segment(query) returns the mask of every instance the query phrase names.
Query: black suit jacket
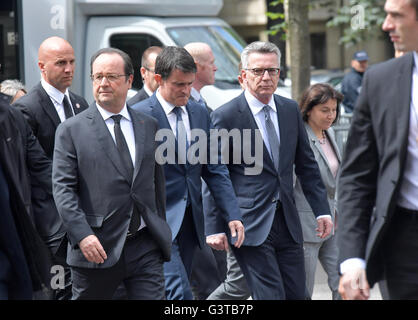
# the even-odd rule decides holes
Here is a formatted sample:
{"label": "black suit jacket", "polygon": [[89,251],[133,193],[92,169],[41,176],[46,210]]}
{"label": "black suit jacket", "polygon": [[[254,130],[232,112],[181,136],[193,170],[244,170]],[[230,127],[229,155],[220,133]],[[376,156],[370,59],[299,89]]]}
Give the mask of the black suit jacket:
{"label": "black suit jacket", "polygon": [[149,98],[149,96],[143,86],[143,88],[138,91],[135,96],[134,96],[126,102],[128,106],[132,106],[137,103],[148,98]]}
{"label": "black suit jacket", "polygon": [[353,257],[365,259],[367,264],[366,272],[368,280],[371,285],[380,280],[383,272],[380,261],[385,249],[381,244],[384,237],[386,228],[390,223],[396,207],[399,189],[402,181],[407,152],[411,96],[412,74],[414,60],[412,52],[400,57],[371,67],[365,74],[361,93],[356,105],[348,138],[339,181],[339,198],[338,207],[339,216],[338,243],[340,250],[340,262]]}
{"label": "black suit jacket", "polygon": [[[28,94],[17,100],[13,105],[21,111],[28,122],[43,149],[48,157],[52,159],[55,137],[55,132],[57,127],[60,123],[60,119],[56,110],[50,98],[39,82],[38,84],[29,91]],[[32,198],[35,221],[38,231],[44,240],[51,243],[64,236],[62,222],[58,214],[52,197],[44,192],[42,187],[38,186],[35,180],[33,187],[33,191]],[[70,92],[70,97],[73,108],[76,114],[88,108],[88,105],[84,98]]]}
{"label": "black suit jacket", "polygon": [[[39,82],[37,85],[30,90],[27,94],[16,101],[13,105],[14,106],[21,110],[31,127],[34,134],[38,139],[45,152],[50,159],[52,159],[55,137],[55,132],[57,127],[61,122],[57,112],[50,98]],[[75,114],[77,114],[88,108],[88,104],[85,99],[75,94],[70,91],[69,93]]]}
{"label": "black suit jacket", "polygon": [[[67,255],[67,263],[71,266],[90,268],[107,268],[115,264],[119,259],[123,249],[133,208],[137,207],[151,234],[161,250],[164,259],[169,261],[171,246],[171,231],[165,219],[165,182],[163,168],[155,162],[156,141],[154,137],[159,126],[154,118],[128,108],[134,129],[136,149],[136,159],[133,179],[127,176],[115,143],[104,121],[95,104],[92,104],[88,110],[65,121],[57,129],[53,166],[53,195],[63,221],[69,240]],[[87,261],[78,246],[79,242],[87,236],[93,234],[97,236],[107,254],[107,260],[99,265]]]}
{"label": "black suit jacket", "polygon": [[[44,153],[33,133],[21,114],[7,103],[4,95],[0,94],[0,163],[6,178],[10,195],[10,206],[11,212],[7,212],[4,207],[0,209],[0,246],[2,251],[6,252],[9,258],[13,272],[11,281],[14,293],[11,298],[24,299],[31,299],[31,286],[35,290],[39,290],[43,286],[49,287],[50,269],[51,264],[49,253],[43,242],[33,227],[33,222],[31,218],[31,181],[37,181],[38,185],[42,187],[45,193],[51,195],[51,163]],[[5,267],[0,264],[0,268]]]}

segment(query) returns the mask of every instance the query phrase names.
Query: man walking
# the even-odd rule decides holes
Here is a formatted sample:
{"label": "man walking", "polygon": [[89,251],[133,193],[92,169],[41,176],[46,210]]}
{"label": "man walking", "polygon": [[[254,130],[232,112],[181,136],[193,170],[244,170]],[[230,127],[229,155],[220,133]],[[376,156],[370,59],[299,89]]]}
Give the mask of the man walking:
{"label": "man walking", "polygon": [[397,50],[405,52],[403,56],[371,67],[365,74],[362,91],[359,97],[349,133],[339,183],[339,220],[338,243],[340,250],[340,270],[342,274],[339,290],[344,299],[369,299],[369,286],[385,278],[390,299],[418,299],[418,263],[416,257],[418,253],[417,219],[418,209],[418,67],[418,0],[387,0],[385,4],[386,18],[381,28],[388,33]]}
{"label": "man walking", "polygon": [[[222,210],[220,220],[228,225],[232,237],[237,236],[235,246],[239,247],[244,239],[244,231],[241,221],[241,216],[228,173],[227,168],[223,165],[209,163],[210,145],[210,129],[212,128],[208,112],[204,108],[189,100],[191,87],[195,78],[196,66],[192,57],[184,48],[170,46],[165,48],[157,57],[155,71],[159,89],[151,98],[133,106],[133,109],[142,111],[158,119],[160,129],[165,129],[175,137],[174,141],[177,161],[164,165],[166,181],[167,219],[172,231],[173,248],[170,262],[165,264],[164,269],[166,284],[167,299],[193,299],[189,284],[189,280],[195,249],[205,246],[204,227],[204,221],[201,196],[201,177],[207,183],[215,199],[216,203]],[[186,157],[187,149],[192,149],[197,141],[192,140],[192,132],[204,132],[208,150],[198,150],[206,154],[205,159],[194,164]],[[222,232],[228,231],[222,228]]]}
{"label": "man walking", "polygon": [[[240,248],[231,247],[247,281],[253,299],[305,299],[306,295],[302,229],[293,196],[293,169],[301,182],[303,191],[318,221],[318,236],[325,237],[331,232],[332,223],[324,185],[321,180],[318,167],[309,144],[301,116],[296,102],[274,94],[278,84],[280,69],[280,51],[274,44],[266,42],[254,42],[246,47],[241,54],[242,68],[241,74],[246,86],[244,93],[214,111],[212,115],[214,126],[229,131],[237,128],[242,135],[244,131],[251,132],[251,137],[239,145],[234,143],[229,144],[228,168],[241,211],[246,232],[246,239]],[[241,159],[245,159],[243,143],[250,143],[252,151],[261,143],[263,151],[261,159],[259,174],[250,175],[246,174],[247,163],[234,161],[234,150],[241,150]],[[208,243],[215,245],[222,241],[223,235],[219,235],[220,230],[216,227],[218,223],[216,215],[206,218]]]}
{"label": "man walking", "polygon": [[73,299],[111,299],[117,287],[123,282],[129,299],[164,299],[163,260],[168,260],[170,256],[171,240],[171,231],[165,220],[165,190],[163,169],[155,161],[157,122],[150,117],[127,107],[125,101],[133,80],[133,68],[129,56],[120,50],[112,48],[106,48],[98,51],[91,59],[91,75],[95,100],[88,110],[61,124],[57,130],[53,167],[53,178],[54,198],[69,238],[67,261],[71,268],[73,283]]}

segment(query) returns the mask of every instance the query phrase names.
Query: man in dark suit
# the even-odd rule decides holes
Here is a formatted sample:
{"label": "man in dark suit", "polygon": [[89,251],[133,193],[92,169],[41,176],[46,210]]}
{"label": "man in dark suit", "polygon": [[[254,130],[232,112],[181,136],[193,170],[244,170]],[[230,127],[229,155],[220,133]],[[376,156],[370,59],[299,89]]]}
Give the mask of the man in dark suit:
{"label": "man in dark suit", "polygon": [[[38,50],[38,65],[41,72],[41,81],[24,96],[13,104],[22,112],[47,156],[52,160],[56,127],[68,118],[86,109],[88,105],[84,99],[68,90],[72,82],[75,65],[75,57],[73,47],[65,40],[58,37],[50,37],[43,41]],[[65,251],[62,252],[66,245],[66,240],[62,222],[57,212],[53,199],[43,192],[42,187],[34,186],[32,198],[36,228],[56,258],[56,264],[65,264]],[[71,282],[68,269],[66,266],[66,281],[65,288],[56,292],[56,299],[68,299],[71,295]]]}
{"label": "man in dark suit", "polygon": [[54,198],[69,238],[67,261],[71,268],[73,283],[73,299],[111,299],[117,287],[123,282],[129,299],[164,299],[163,260],[169,260],[171,245],[171,231],[165,219],[165,183],[163,168],[155,162],[156,141],[155,136],[158,126],[156,120],[126,106],[126,96],[133,80],[133,68],[129,56],[120,50],[112,48],[106,48],[98,51],[91,59],[91,73],[95,102],[84,112],[62,123],[57,130],[53,166],[53,186]]}
{"label": "man in dark suit", "polygon": [[[317,163],[311,150],[301,116],[296,102],[274,94],[278,84],[280,69],[280,51],[274,44],[266,42],[253,42],[242,51],[241,59],[243,68],[241,74],[246,86],[244,93],[212,112],[212,119],[215,127],[229,131],[238,129],[242,137],[250,131],[252,137],[242,138],[242,142],[230,143],[229,150],[228,168],[241,211],[246,232],[245,240],[241,248],[231,247],[247,281],[253,299],[305,299],[306,295],[302,229],[293,196],[293,168],[301,183],[303,191],[318,221],[318,235],[325,238],[331,231],[332,223],[325,189],[321,179]],[[206,231],[208,243],[215,245],[222,240],[216,216],[206,216]],[[257,172],[247,172],[249,164],[234,160],[239,149],[243,160],[254,154],[255,159],[254,168]],[[251,145],[250,151],[244,145]]]}
{"label": "man in dark suit", "polygon": [[9,97],[0,93],[0,300],[9,299],[32,299],[34,291],[49,288],[50,271],[51,263],[49,253],[47,248],[33,226],[31,200],[31,182],[36,181],[50,197],[52,197],[51,176],[51,163],[44,153],[36,138],[20,112],[11,107],[8,103]]}
{"label": "man in dark suit", "polygon": [[155,62],[158,55],[162,50],[162,48],[157,46],[152,46],[145,50],[142,56],[140,72],[142,77],[143,82],[143,86],[132,98],[127,101],[127,106],[132,106],[137,103],[150,97],[158,88],[158,84],[155,79]]}
{"label": "man in dark suit", "polygon": [[[244,231],[241,221],[241,216],[228,173],[227,168],[223,165],[209,163],[211,122],[208,113],[204,108],[189,100],[191,87],[195,78],[196,66],[192,57],[184,48],[170,46],[163,49],[156,59],[155,77],[160,87],[153,96],[131,108],[142,111],[156,118],[159,123],[160,131],[168,134],[165,138],[174,143],[167,148],[174,147],[177,162],[170,158],[164,166],[166,180],[167,220],[172,231],[173,248],[170,262],[165,264],[164,268],[167,299],[193,299],[188,280],[190,276],[194,253],[197,247],[201,248],[205,245],[204,232],[204,220],[202,207],[201,186],[201,177],[206,182],[213,195],[217,205],[222,211],[220,219],[228,226],[222,232],[230,231],[232,237],[238,237],[235,244],[238,248],[244,239]],[[187,148],[192,151],[199,139],[205,139],[207,143],[207,149],[198,151],[199,155],[206,153],[203,160],[196,163],[190,163],[190,152],[186,159]],[[204,137],[197,139],[191,137],[198,132],[203,133]]]}
{"label": "man in dark suit", "polygon": [[397,50],[404,52],[412,51],[398,58],[373,66],[365,73],[362,89],[354,113],[346,147],[339,184],[339,229],[337,234],[340,253],[340,270],[342,274],[339,290],[344,299],[367,299],[369,295],[369,286],[385,278],[390,299],[418,299],[418,265],[416,257],[418,253],[418,148],[418,0],[387,0],[385,4],[386,18],[381,29],[388,32]]}

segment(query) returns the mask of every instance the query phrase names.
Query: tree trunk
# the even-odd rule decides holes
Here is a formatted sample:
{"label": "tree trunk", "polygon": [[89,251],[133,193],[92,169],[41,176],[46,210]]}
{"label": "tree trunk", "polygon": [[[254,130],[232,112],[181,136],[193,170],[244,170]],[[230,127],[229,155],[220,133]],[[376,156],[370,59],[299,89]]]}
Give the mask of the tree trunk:
{"label": "tree trunk", "polygon": [[[280,78],[284,79],[287,75],[286,54],[286,41],[282,39],[283,32],[279,32],[274,35],[268,34],[268,41],[273,43],[279,47],[281,54],[281,60],[280,64],[281,68]],[[267,11],[277,13],[284,13],[284,4],[279,4],[275,6],[271,6],[271,0],[266,0]],[[267,24],[267,30],[270,30],[272,26],[283,22],[282,18],[273,20],[268,17]]]}
{"label": "tree trunk", "polygon": [[290,55],[290,70],[292,86],[292,98],[299,101],[303,91],[310,85],[310,71],[311,59],[309,27],[308,15],[309,11],[309,0],[287,0],[286,3],[288,6],[288,31]]}

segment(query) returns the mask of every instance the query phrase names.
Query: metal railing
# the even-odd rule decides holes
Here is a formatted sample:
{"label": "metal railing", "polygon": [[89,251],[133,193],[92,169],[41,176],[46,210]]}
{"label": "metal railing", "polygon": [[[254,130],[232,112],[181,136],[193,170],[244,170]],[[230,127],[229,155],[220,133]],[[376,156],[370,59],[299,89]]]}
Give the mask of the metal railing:
{"label": "metal railing", "polygon": [[352,114],[341,114],[338,121],[333,127],[335,134],[336,142],[339,148],[341,155],[342,156],[343,156],[348,135],[348,133],[351,123],[352,118]]}

